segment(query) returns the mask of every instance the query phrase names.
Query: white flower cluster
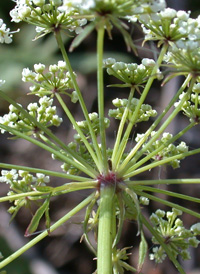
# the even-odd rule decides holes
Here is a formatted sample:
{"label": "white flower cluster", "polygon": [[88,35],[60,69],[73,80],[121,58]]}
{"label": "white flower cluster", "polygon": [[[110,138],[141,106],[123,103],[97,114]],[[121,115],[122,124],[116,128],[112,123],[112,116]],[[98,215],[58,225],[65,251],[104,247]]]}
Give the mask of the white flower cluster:
{"label": "white flower cluster", "polygon": [[[54,99],[51,99],[46,96],[45,96],[41,98],[40,97],[39,103],[31,103],[27,106],[28,112],[34,118],[45,127],[56,126],[58,127],[61,124],[62,120],[57,114],[56,106],[52,106],[53,100]],[[7,126],[11,127],[27,135],[34,135],[32,136],[37,137],[39,136],[41,132],[39,128],[24,115],[26,114],[23,113],[18,109],[12,105],[10,105],[9,108],[9,113],[4,115],[3,117],[0,117],[0,123]],[[2,128],[1,133],[2,133],[6,132]]]}
{"label": "white flower cluster", "polygon": [[[184,114],[184,115],[188,117],[190,122],[195,122],[196,124],[200,123],[200,94],[199,96],[200,88],[200,83],[196,83],[193,88],[193,92],[190,94],[190,98],[186,100],[185,101],[181,108]],[[173,105],[176,107],[180,104],[180,103],[185,94],[184,91],[179,97],[180,100]]]}
{"label": "white flower cluster", "polygon": [[12,40],[13,33],[15,33],[19,31],[19,29],[16,31],[10,31],[10,28],[7,28],[6,25],[0,17],[0,43],[4,43],[9,44],[13,41]]}
{"label": "white flower cluster", "polygon": [[[50,180],[49,176],[45,176],[44,174],[40,173],[36,173],[36,176],[34,176],[28,172],[28,171],[11,169],[12,170],[3,170],[1,171],[0,182],[3,183],[9,184],[11,189],[14,191],[21,192],[21,191],[24,192],[32,191],[34,187],[39,186],[45,186],[48,182],[49,184]],[[9,193],[10,195],[13,193]]]}
{"label": "white flower cluster", "polygon": [[[188,249],[191,246],[196,248],[198,246],[199,242],[195,236],[200,234],[200,228],[199,223],[192,226],[189,230],[184,227],[182,221],[176,216],[183,215],[181,211],[173,208],[172,211],[165,212],[165,211],[159,209],[151,215],[150,219],[154,227],[155,232],[162,237],[170,252],[175,259],[179,254],[184,261],[190,259],[190,255]],[[158,245],[152,249],[153,253],[150,255],[150,259],[156,261],[156,263],[162,263],[167,256],[165,251],[163,247],[159,245],[159,244],[155,237],[152,238],[153,243]]]}
{"label": "white flower cluster", "polygon": [[[117,109],[110,109],[109,112],[109,116],[121,120],[122,117],[127,107],[128,107],[128,110],[127,121],[130,121],[137,106],[139,102],[139,99],[135,98],[132,98],[130,104],[128,103],[130,102],[126,99],[121,99],[117,98],[112,101],[112,102],[115,107],[117,107]],[[151,106],[147,104],[142,104],[139,110],[138,117],[136,121],[136,123],[138,123],[144,121],[148,121],[150,117],[155,117],[157,114],[156,110],[153,110]]]}
{"label": "white flower cluster", "polygon": [[[75,31],[77,33],[81,32],[82,28],[87,22],[86,18],[77,19],[73,16],[78,14],[74,8],[65,9],[65,1],[59,0],[49,0],[47,4],[45,0],[13,0],[17,3],[13,10],[10,11],[10,14],[14,22],[18,23],[22,21],[25,21],[36,26],[36,32],[38,32],[38,38],[48,33],[55,31],[55,28],[63,29],[67,30],[71,32]],[[70,2],[68,0],[69,4],[70,6]]]}
{"label": "white flower cluster", "polygon": [[[136,87],[145,83],[146,83],[152,72],[152,71],[156,65],[155,61],[151,59],[147,58],[143,59],[141,64],[139,65],[135,63],[130,63],[118,62],[113,58],[109,58],[105,60],[104,61],[104,65],[107,69],[107,74],[112,75],[120,80],[126,84],[122,85],[116,85],[114,86],[123,87]],[[158,69],[156,74],[154,76],[155,78],[162,79],[162,75],[159,69]]]}
{"label": "white flower cluster", "polygon": [[177,11],[171,8],[167,8],[163,10],[154,14],[146,14],[138,15],[138,20],[142,23],[142,27],[145,34],[145,40],[151,40],[167,42],[171,45],[178,41],[178,46],[183,46],[187,41],[187,47],[194,47],[194,42],[196,40],[195,45],[199,45],[200,29],[199,18],[196,19],[190,18],[190,12],[186,12],[182,10]]}
{"label": "white flower cluster", "polygon": [[75,91],[71,92],[67,92],[67,90],[72,90],[73,86],[69,73],[67,69],[66,64],[64,61],[58,61],[58,64],[51,65],[49,66],[49,70],[48,72],[44,64],[35,64],[34,67],[34,71],[33,71],[28,68],[24,68],[22,72],[22,80],[25,82],[31,82],[33,85],[29,88],[31,92],[31,94],[34,94],[40,97],[49,95],[51,97],[55,95],[55,93],[59,93],[68,95],[73,103],[76,103],[78,99],[77,94]]}
{"label": "white flower cluster", "polygon": [[[100,123],[98,113],[94,112],[93,113],[89,113],[89,118],[91,122],[92,127],[96,136],[99,134],[100,130]],[[90,137],[90,133],[87,121],[85,120],[83,121],[77,122],[77,124],[81,129],[84,134],[87,138]],[[104,122],[105,128],[108,128],[110,124],[110,120],[108,118],[104,118]],[[74,137],[77,143],[78,142],[82,142],[82,139],[79,134],[75,134]]]}
{"label": "white flower cluster", "polygon": [[151,14],[152,14],[152,16],[156,13],[165,9],[166,7],[166,1],[164,0],[141,0],[143,1],[139,1],[137,7],[135,8],[132,16],[129,16],[127,17],[129,20],[134,22],[137,21],[140,16],[144,17],[145,16]]}
{"label": "white flower cluster", "polygon": [[[169,133],[165,132],[163,134],[161,139],[157,139],[156,141],[152,143],[150,147],[148,147],[147,151],[144,153],[147,154],[153,153],[152,159],[156,160],[154,161],[159,161],[174,156],[184,153],[188,151],[188,147],[184,141],[180,142],[180,144],[176,146],[169,141],[173,138],[173,135]],[[180,165],[180,160],[176,159],[175,159],[171,161],[167,163],[167,164],[171,165],[174,169],[179,167]],[[138,142],[143,138],[144,134],[137,134],[136,139],[135,137],[136,142]],[[152,131],[151,136],[152,137],[157,133],[154,131]],[[144,143],[143,148],[145,145]]]}

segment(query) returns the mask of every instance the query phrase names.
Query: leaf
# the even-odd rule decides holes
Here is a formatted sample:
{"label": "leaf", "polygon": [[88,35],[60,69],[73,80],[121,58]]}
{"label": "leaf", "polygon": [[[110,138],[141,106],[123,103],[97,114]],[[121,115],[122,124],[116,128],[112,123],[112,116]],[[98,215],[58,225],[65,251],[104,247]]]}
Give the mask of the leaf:
{"label": "leaf", "polygon": [[143,232],[141,232],[141,239],[139,247],[139,257],[137,270],[139,274],[140,273],[142,269],[146,256],[148,248],[148,245],[144,236]]}
{"label": "leaf", "polygon": [[45,211],[45,218],[46,220],[45,225],[49,235],[50,235],[50,224],[51,222],[49,214],[49,204]]}
{"label": "leaf", "polygon": [[44,202],[41,207],[37,210],[32,219],[28,227],[27,228],[24,236],[27,237],[31,236],[31,234],[35,232],[38,227],[40,220],[44,214],[47,209],[49,208],[49,204],[51,195],[49,195],[49,196]]}
{"label": "leaf", "polygon": [[78,47],[85,38],[94,30],[95,26],[94,22],[92,22],[86,26],[80,34],[76,36],[76,37],[72,42],[70,47],[69,50],[71,52],[77,47]]}

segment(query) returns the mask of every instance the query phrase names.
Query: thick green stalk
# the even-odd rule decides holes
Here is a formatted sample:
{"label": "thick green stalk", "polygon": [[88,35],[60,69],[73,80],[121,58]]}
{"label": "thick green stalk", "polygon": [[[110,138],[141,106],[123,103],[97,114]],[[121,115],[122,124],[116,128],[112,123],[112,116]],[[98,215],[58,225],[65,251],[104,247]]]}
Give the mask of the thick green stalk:
{"label": "thick green stalk", "polygon": [[79,101],[81,107],[86,120],[87,121],[91,136],[93,143],[97,156],[101,170],[103,170],[103,161],[101,152],[96,138],[95,133],[92,127],[91,122],[89,118],[88,112],[80,90],[76,80],[76,76],[75,76],[73,71],[66,51],[62,40],[60,32],[56,32],[55,35],[57,42],[67,66],[72,82],[77,93],[77,94]]}
{"label": "thick green stalk", "polygon": [[115,160],[114,165],[115,167],[117,162],[119,163],[120,161],[127,144],[129,136],[134,125],[137,119],[140,108],[144,101],[148,93],[155,78],[155,76],[159,67],[163,60],[164,54],[166,53],[168,46],[166,45],[164,45],[160,53],[157,63],[152,72],[150,77],[149,78],[143,91],[138,104],[131,118],[122,140],[118,149],[118,152],[114,160]]}
{"label": "thick green stalk", "polygon": [[115,235],[112,234],[113,230],[113,222],[112,224],[113,216],[113,210],[115,186],[102,186],[100,192],[100,209],[99,216],[98,233],[97,260],[97,273],[104,274],[112,274],[112,242],[115,236]]}
{"label": "thick green stalk", "polygon": [[107,154],[106,149],[106,141],[105,126],[104,119],[105,115],[104,106],[104,87],[103,68],[103,64],[104,36],[105,31],[104,26],[104,24],[98,28],[97,31],[97,71],[98,91],[98,107],[100,126],[100,132],[101,148],[103,160],[103,170],[104,174],[106,174],[108,170]]}
{"label": "thick green stalk", "polygon": [[21,255],[36,244],[47,236],[49,235],[49,231],[51,233],[63,224],[73,216],[90,203],[90,202],[94,197],[95,193],[93,193],[80,203],[64,216],[51,226],[49,230],[46,230],[40,234],[32,240],[25,245],[0,263],[0,269],[1,269],[10,263]]}

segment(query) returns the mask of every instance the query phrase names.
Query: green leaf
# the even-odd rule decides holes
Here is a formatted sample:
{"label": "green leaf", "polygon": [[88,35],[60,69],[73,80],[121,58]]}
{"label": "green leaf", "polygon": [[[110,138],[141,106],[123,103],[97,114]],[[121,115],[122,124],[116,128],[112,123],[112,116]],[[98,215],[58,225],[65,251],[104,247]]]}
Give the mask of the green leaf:
{"label": "green leaf", "polygon": [[140,273],[142,269],[146,256],[148,248],[148,245],[144,236],[143,232],[141,230],[141,239],[139,247],[139,253],[138,268],[137,266],[138,270],[137,268],[138,273]]}
{"label": "green leaf", "polygon": [[49,207],[49,204],[51,195],[49,195],[49,196],[44,202],[41,207],[37,210],[32,219],[28,227],[27,228],[24,236],[27,237],[31,236],[31,234],[35,232],[38,227],[40,220],[46,211]]}
{"label": "green leaf", "polygon": [[92,22],[86,26],[81,33],[77,36],[76,37],[71,44],[70,48],[69,49],[70,52],[72,52],[75,48],[79,46],[84,39],[94,30],[95,26],[94,22]]}

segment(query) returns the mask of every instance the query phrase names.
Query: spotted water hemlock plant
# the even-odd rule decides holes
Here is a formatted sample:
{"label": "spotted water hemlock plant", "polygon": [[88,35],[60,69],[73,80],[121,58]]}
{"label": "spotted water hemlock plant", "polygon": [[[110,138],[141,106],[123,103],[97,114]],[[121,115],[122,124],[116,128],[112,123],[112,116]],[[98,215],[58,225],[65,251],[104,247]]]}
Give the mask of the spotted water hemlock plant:
{"label": "spotted water hemlock plant", "polygon": [[[30,83],[29,93],[38,98],[38,102],[30,103],[26,108],[13,100],[4,92],[0,91],[0,97],[10,103],[9,112],[0,118],[1,133],[9,132],[12,137],[26,140],[49,152],[53,159],[61,162],[60,172],[10,164],[0,163],[2,169],[0,181],[9,185],[10,189],[7,196],[0,198],[0,202],[9,201],[14,203],[9,210],[13,219],[21,208],[37,201],[39,206],[25,232],[25,236],[32,235],[37,229],[42,217],[46,218],[46,230],[37,236],[13,254],[0,262],[0,270],[68,220],[82,209],[86,207],[83,225],[83,237],[97,259],[97,274],[116,274],[125,272],[142,273],[142,266],[147,259],[148,247],[144,231],[149,230],[152,235],[153,248],[150,253],[150,259],[160,264],[168,256],[180,273],[185,273],[177,258],[178,254],[184,259],[190,259],[189,246],[197,247],[199,243],[197,238],[200,233],[200,222],[186,229],[180,217],[183,212],[199,218],[200,214],[183,206],[158,197],[155,193],[160,193],[181,199],[199,203],[200,199],[185,195],[153,187],[157,184],[198,184],[200,179],[180,179],[138,180],[136,175],[167,164],[174,168],[179,168],[182,159],[200,152],[200,148],[192,150],[181,139],[183,135],[200,122],[200,43],[200,17],[192,19],[189,12],[168,9],[164,0],[84,0],[14,0],[16,5],[10,13],[13,22],[19,23],[23,21],[36,26],[36,40],[49,33],[53,33],[63,57],[59,62],[48,67],[43,64],[35,64],[33,68],[25,68],[22,73],[22,81]],[[62,40],[61,31],[74,36],[70,51],[76,48],[93,31],[97,31],[97,86],[98,112],[89,113],[77,81],[77,77],[70,64],[67,52]],[[145,35],[143,44],[153,40],[159,48],[159,57],[155,60],[145,58],[139,63],[126,63],[110,58],[103,60],[104,46],[104,36],[108,35],[111,39],[114,26],[121,34],[127,49],[137,55],[137,50],[129,33],[129,24],[138,24]],[[145,102],[147,95],[152,93],[151,88],[154,80],[163,84],[181,74],[183,81],[175,95],[160,114]],[[73,209],[55,223],[51,224],[49,212],[52,197],[84,189],[93,189],[92,193]],[[140,239],[138,264],[134,266],[128,265],[129,246],[119,249],[118,245],[123,228],[123,224],[126,219],[134,220],[138,227],[137,235]],[[113,108],[106,114],[104,106],[104,70],[114,78],[118,79],[119,83],[110,85],[115,88],[125,88],[129,91],[126,98],[112,100]],[[76,133],[69,144],[64,143],[51,130],[52,126],[59,127],[63,120],[57,113],[55,101],[58,101]],[[165,130],[180,112],[188,117],[188,125],[173,136]],[[119,123],[113,148],[107,146],[106,130],[112,119],[117,119]],[[67,95],[73,103],[80,104],[84,117],[84,121],[76,121],[64,99]],[[171,208],[168,212],[158,209],[148,219],[144,213],[145,207],[153,200]],[[151,126],[144,132],[136,134],[131,149],[128,141],[138,123],[144,123],[151,120]],[[1,19],[0,43],[11,43],[12,34]],[[67,183],[56,187],[48,185],[52,176],[68,179]],[[93,231],[97,241],[95,246],[88,233]],[[162,71],[166,66],[169,73],[163,75]]]}

